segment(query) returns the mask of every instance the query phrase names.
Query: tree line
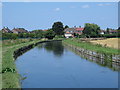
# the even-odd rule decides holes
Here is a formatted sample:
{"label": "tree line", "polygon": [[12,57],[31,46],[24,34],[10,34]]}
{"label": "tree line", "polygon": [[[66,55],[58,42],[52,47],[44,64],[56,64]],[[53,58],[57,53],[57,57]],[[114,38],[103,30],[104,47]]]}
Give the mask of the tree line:
{"label": "tree line", "polygon": [[[38,30],[34,30],[30,33],[17,33],[19,34],[11,33],[2,33],[2,39],[10,39],[25,38],[45,38],[52,39],[57,37],[58,38],[63,38],[64,36],[64,29],[68,28],[70,27],[66,25],[65,27],[62,22],[55,22],[52,26],[52,28],[47,30],[48,31]],[[90,37],[94,38],[95,36],[95,38],[98,37],[108,37],[106,38],[115,37],[119,37],[120,35],[120,27],[117,29],[118,33],[112,34],[110,36],[109,31],[110,30],[108,27],[105,34],[101,35],[100,32],[101,31],[100,26],[99,26],[96,24],[86,23],[84,28],[83,33],[82,35],[74,34],[75,37],[80,37],[78,38],[83,37],[91,38]]]}

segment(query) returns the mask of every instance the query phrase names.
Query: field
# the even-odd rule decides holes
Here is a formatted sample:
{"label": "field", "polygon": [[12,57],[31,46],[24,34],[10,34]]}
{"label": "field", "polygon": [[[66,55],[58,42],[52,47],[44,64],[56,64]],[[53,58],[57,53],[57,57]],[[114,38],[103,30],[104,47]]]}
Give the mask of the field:
{"label": "field", "polygon": [[97,40],[89,41],[94,44],[99,44],[103,46],[117,49],[120,49],[119,45],[120,43],[120,39],[116,38],[108,38],[110,39],[101,40]]}

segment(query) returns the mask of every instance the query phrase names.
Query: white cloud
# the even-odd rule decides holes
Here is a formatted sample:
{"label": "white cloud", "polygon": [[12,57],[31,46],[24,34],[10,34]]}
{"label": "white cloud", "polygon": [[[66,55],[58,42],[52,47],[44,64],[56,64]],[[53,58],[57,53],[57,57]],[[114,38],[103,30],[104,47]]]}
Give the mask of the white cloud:
{"label": "white cloud", "polygon": [[105,6],[102,4],[98,4],[98,6]]}
{"label": "white cloud", "polygon": [[90,6],[88,5],[84,5],[80,7],[84,8],[90,8]]}
{"label": "white cloud", "polygon": [[60,11],[60,8],[55,8],[55,11]]}
{"label": "white cloud", "polygon": [[104,3],[106,4],[98,4],[98,6],[110,6],[112,4],[108,3]]}

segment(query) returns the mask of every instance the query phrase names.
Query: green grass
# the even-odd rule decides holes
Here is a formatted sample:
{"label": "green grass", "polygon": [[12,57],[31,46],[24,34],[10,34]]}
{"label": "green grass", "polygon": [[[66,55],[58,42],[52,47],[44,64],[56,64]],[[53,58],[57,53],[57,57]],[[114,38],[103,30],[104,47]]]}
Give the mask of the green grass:
{"label": "green grass", "polygon": [[67,42],[65,43],[69,44],[82,48],[86,49],[97,52],[101,53],[112,54],[120,54],[118,53],[120,50],[106,47],[102,47],[101,45],[94,45],[88,42],[83,42],[76,39],[67,39],[62,42]]}
{"label": "green grass", "polygon": [[2,70],[3,70],[7,68],[15,69],[16,71],[17,72],[8,72],[2,73],[2,88],[20,88],[20,83],[19,78],[20,80],[20,75],[18,74],[15,63],[14,64],[13,52],[17,49],[21,47],[26,46],[30,44],[35,43],[41,40],[31,40],[33,41],[29,40],[25,40],[23,43],[21,40],[21,44],[19,40],[15,40],[15,43],[12,42],[13,43],[8,43],[6,42],[10,42],[12,41],[7,41],[5,42],[4,40],[5,43],[3,43],[2,52]]}

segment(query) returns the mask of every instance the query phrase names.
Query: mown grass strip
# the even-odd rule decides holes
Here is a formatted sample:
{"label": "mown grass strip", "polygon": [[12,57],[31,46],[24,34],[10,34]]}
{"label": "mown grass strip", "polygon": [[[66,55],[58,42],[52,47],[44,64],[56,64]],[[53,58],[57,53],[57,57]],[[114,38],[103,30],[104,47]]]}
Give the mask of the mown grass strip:
{"label": "mown grass strip", "polygon": [[20,77],[17,71],[15,63],[14,64],[13,52],[19,48],[24,47],[22,46],[26,46],[30,44],[35,43],[41,40],[36,40],[32,41],[28,41],[20,44],[20,41],[17,45],[17,43],[9,45],[4,45],[4,44],[3,42],[2,55],[2,70],[6,69],[6,68],[14,70],[15,68],[16,72],[8,72],[2,73],[2,88],[20,88],[20,84],[19,81]]}
{"label": "mown grass strip", "polygon": [[101,53],[112,54],[120,54],[118,53],[120,50],[106,47],[102,47],[101,45],[95,45],[88,42],[77,41],[76,39],[67,39],[62,42],[65,42],[72,45],[82,48],[86,49],[97,52]]}

